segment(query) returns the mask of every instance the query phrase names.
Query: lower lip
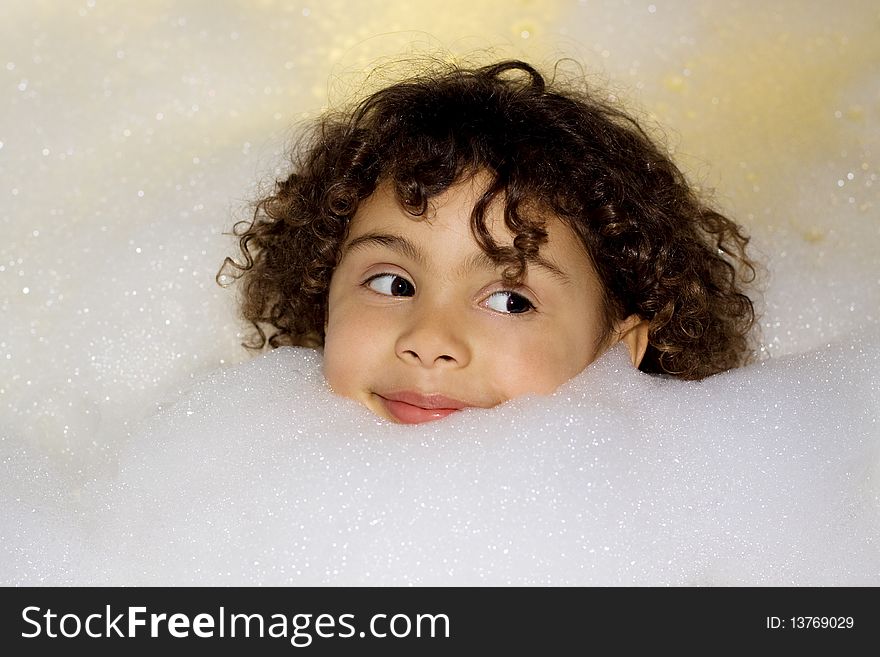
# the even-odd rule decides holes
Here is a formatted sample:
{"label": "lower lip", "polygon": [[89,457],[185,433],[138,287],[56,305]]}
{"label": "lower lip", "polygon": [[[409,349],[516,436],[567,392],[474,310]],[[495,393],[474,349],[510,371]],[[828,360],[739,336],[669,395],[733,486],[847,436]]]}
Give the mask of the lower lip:
{"label": "lower lip", "polygon": [[396,421],[406,424],[414,424],[427,422],[444,418],[458,410],[449,408],[427,409],[400,401],[392,400],[379,396],[379,398],[388,412]]}

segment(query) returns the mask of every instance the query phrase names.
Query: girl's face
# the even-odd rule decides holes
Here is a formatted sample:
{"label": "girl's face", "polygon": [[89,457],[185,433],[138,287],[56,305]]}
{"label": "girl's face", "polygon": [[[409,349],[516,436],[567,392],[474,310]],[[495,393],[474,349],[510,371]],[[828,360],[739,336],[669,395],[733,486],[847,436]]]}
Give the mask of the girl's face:
{"label": "girl's face", "polygon": [[[603,332],[601,287],[586,252],[574,233],[558,219],[547,220],[548,241],[541,247],[539,261],[530,262],[521,286],[505,286],[501,269],[490,261],[470,233],[470,213],[482,189],[479,176],[453,186],[435,200],[425,217],[414,218],[400,206],[390,185],[382,185],[358,207],[331,281],[324,351],[325,376],[334,392],[355,399],[380,416],[396,422],[415,423],[442,418],[464,407],[491,407],[515,397],[530,393],[547,394],[580,372],[600,354]],[[510,245],[513,237],[504,225],[499,203],[487,212],[487,225],[497,243]]]}

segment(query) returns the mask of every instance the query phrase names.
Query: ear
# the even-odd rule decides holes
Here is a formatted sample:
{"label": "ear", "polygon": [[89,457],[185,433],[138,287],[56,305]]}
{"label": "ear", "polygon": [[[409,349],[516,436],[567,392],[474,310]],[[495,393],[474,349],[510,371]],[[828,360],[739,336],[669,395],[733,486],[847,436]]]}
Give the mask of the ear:
{"label": "ear", "polygon": [[630,354],[632,363],[634,367],[638,367],[643,358],[648,345],[648,337],[649,321],[643,319],[637,315],[633,314],[628,317],[619,324],[616,330],[616,341],[623,342],[626,346]]}

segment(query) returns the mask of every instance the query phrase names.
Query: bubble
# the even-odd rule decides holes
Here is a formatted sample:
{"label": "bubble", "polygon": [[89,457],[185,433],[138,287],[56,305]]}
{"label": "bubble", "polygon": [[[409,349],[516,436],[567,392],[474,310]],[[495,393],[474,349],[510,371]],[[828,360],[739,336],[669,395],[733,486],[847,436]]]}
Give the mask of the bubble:
{"label": "bubble", "polygon": [[[877,584],[880,556],[869,547],[880,535],[873,499],[879,491],[861,475],[878,446],[877,426],[864,411],[877,403],[879,393],[868,386],[880,361],[880,329],[873,329],[815,351],[751,366],[696,383],[651,377],[631,368],[626,350],[617,346],[552,396],[522,398],[492,409],[465,410],[440,421],[412,427],[380,420],[356,402],[333,395],[322,378],[320,352],[284,346],[241,365],[215,370],[135,430],[120,458],[119,477],[91,488],[84,505],[102,518],[81,519],[96,532],[88,541],[102,549],[61,573],[60,581],[159,584],[434,585],[586,585]],[[81,546],[69,537],[55,548],[81,553]]]}

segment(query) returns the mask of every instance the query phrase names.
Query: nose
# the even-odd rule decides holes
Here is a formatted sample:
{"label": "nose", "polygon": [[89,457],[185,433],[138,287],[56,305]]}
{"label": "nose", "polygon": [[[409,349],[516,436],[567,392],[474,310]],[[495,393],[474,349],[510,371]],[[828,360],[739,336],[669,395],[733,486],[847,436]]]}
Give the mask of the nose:
{"label": "nose", "polygon": [[465,329],[461,321],[455,321],[454,316],[448,309],[432,308],[424,308],[413,312],[408,323],[397,339],[395,349],[397,357],[408,363],[427,368],[464,368],[470,361],[471,353],[464,335]]}

